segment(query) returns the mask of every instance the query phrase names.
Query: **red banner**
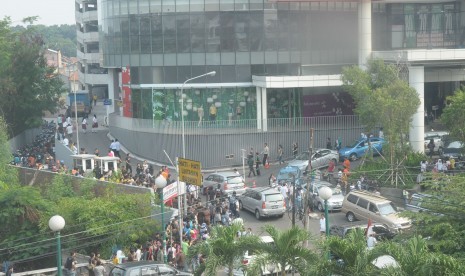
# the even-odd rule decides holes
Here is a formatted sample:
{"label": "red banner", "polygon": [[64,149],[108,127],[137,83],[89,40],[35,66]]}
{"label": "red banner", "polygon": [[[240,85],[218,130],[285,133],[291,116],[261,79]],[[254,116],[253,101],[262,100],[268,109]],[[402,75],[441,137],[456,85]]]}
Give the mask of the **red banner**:
{"label": "red banner", "polygon": [[122,96],[123,112],[123,116],[126,117],[132,117],[132,111],[131,90],[130,85],[131,81],[130,68],[131,67],[127,66],[126,67],[122,67],[122,77],[121,75],[122,83]]}

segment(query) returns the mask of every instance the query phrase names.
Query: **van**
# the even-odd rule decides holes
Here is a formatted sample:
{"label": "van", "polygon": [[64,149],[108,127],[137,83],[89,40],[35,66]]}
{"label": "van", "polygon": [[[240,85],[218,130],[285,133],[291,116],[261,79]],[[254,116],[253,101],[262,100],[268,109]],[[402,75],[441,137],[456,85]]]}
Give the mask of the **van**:
{"label": "van", "polygon": [[411,221],[407,218],[401,217],[393,203],[389,200],[381,196],[364,191],[351,191],[344,199],[341,211],[346,214],[346,217],[349,222],[353,222],[358,219],[363,219],[367,220],[370,219],[374,222],[385,224],[391,231],[396,232],[399,230],[407,229],[411,227]]}
{"label": "van", "polygon": [[238,196],[239,206],[239,210],[246,210],[250,211],[255,214],[256,219],[259,220],[263,217],[270,217],[272,216],[283,217],[286,210],[285,200],[283,196],[280,192],[273,188],[267,187],[259,187],[255,188],[248,188],[244,194]]}

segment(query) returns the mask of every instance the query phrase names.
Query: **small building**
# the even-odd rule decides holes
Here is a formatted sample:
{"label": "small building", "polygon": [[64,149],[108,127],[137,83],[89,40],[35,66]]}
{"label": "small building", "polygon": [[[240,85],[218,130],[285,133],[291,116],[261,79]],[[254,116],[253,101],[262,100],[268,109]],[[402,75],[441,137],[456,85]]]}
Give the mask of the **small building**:
{"label": "small building", "polygon": [[96,157],[96,155],[90,154],[79,154],[77,155],[71,155],[71,156],[73,159],[73,167],[83,171],[84,172],[88,171],[89,170],[93,170],[95,166],[94,160]]}

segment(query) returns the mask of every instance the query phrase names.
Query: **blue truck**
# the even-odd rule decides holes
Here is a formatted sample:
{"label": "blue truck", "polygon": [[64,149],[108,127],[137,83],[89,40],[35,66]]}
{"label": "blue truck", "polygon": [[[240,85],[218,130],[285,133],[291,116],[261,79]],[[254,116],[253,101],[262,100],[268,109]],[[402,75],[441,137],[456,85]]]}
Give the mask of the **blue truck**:
{"label": "blue truck", "polygon": [[[75,112],[75,106],[77,109],[77,113],[78,117],[88,116],[88,115],[91,111],[92,108],[91,103],[91,97],[88,91],[86,90],[80,90],[75,93],[69,93],[68,96],[68,104],[67,115],[72,116],[74,116]],[[76,97],[76,106],[74,102],[74,101]]]}

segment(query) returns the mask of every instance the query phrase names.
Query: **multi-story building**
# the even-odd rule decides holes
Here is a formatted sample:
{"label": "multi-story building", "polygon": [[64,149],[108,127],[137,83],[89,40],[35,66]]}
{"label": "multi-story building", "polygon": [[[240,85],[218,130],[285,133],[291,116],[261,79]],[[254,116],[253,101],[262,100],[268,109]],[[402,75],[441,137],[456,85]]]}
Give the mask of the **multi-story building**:
{"label": "multi-story building", "polygon": [[75,12],[77,32],[77,56],[79,60],[79,79],[80,85],[79,90],[86,90],[93,95],[97,95],[99,99],[108,98],[108,84],[111,79],[108,75],[108,69],[101,67],[102,60],[100,52],[99,34],[98,27],[98,15],[97,0],[76,0],[75,5]]}
{"label": "multi-story building", "polygon": [[[340,72],[344,66],[357,64],[363,67],[369,57],[379,58],[398,65],[405,73],[406,80],[417,90],[422,102],[411,122],[410,141],[414,150],[423,151],[424,113],[440,112],[444,105],[444,99],[456,89],[465,78],[463,68],[465,31],[464,1],[407,1],[381,1],[361,0],[357,1],[225,0],[99,0],[100,41],[103,55],[103,66],[111,72],[110,97],[121,101],[110,119],[110,129],[130,150],[142,156],[164,162],[163,146],[173,155],[179,156],[181,144],[187,144],[187,157],[199,159],[210,167],[240,163],[241,150],[253,146],[261,148],[263,142],[272,143],[274,149],[282,142],[288,153],[293,140],[308,145],[308,127],[316,127],[319,132],[317,145],[323,146],[326,138],[344,135],[346,139],[353,139],[361,129],[355,121],[348,127],[348,115],[353,114],[353,101],[341,88]],[[215,70],[216,75],[188,80]]]}

